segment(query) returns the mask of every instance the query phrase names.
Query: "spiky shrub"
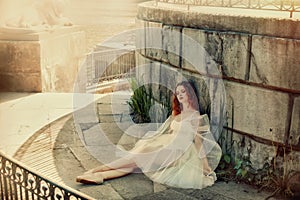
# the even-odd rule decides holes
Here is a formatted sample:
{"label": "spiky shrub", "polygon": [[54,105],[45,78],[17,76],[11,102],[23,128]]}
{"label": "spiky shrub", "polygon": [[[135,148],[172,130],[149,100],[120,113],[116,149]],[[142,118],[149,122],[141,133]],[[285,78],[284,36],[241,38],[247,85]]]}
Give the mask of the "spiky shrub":
{"label": "spiky shrub", "polygon": [[133,90],[133,94],[131,97],[129,101],[127,101],[128,104],[130,108],[130,114],[132,118],[132,120],[136,123],[140,123],[151,122],[150,116],[149,115],[149,111],[154,102],[152,95],[152,89],[151,87],[147,87],[144,85],[139,84],[137,80],[133,78],[130,81],[132,92]]}

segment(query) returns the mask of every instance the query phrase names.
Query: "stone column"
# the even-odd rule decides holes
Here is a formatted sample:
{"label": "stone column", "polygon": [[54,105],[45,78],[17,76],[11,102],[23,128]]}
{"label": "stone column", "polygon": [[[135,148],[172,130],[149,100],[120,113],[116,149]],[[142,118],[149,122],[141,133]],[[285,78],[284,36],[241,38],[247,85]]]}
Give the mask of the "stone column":
{"label": "stone column", "polygon": [[2,0],[0,3],[0,67],[0,91],[33,92],[72,92],[74,83],[79,69],[80,63],[84,57],[86,47],[85,40],[85,33],[71,23],[69,19],[63,16],[63,11],[67,4],[67,0],[26,0],[26,3],[15,0]]}

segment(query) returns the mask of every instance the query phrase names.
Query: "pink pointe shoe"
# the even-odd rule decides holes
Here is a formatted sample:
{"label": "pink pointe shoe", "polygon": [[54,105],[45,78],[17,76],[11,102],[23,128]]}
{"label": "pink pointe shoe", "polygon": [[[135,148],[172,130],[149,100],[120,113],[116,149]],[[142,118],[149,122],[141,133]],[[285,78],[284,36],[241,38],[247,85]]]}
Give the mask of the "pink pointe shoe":
{"label": "pink pointe shoe", "polygon": [[83,175],[77,176],[76,181],[77,182],[85,184],[101,184],[105,181],[104,180],[100,172],[96,173],[92,173],[84,174]]}

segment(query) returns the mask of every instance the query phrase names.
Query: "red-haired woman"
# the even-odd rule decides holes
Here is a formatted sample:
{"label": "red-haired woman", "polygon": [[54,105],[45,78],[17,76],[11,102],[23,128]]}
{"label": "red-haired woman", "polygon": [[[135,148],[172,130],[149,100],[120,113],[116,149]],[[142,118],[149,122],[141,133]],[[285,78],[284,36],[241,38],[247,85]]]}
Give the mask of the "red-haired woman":
{"label": "red-haired woman", "polygon": [[175,187],[200,189],[211,185],[216,181],[216,176],[213,170],[217,167],[221,156],[221,150],[219,146],[215,141],[209,129],[209,121],[207,115],[200,115],[197,97],[193,88],[188,81],[183,81],[176,86],[173,97],[172,109],[172,114],[162,125],[158,130],[154,132],[149,131],[146,135],[135,144],[134,148],[129,151],[127,156],[108,164],[95,168],[76,178],[77,182],[92,184],[100,184],[105,180],[123,176],[133,172],[138,168],[153,181]]}

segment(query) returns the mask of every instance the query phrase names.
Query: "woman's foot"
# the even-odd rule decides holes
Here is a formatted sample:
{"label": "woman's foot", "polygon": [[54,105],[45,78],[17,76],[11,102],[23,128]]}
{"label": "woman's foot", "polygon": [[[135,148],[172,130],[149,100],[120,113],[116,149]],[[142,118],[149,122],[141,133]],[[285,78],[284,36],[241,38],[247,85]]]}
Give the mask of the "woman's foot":
{"label": "woman's foot", "polygon": [[94,173],[87,173],[80,176],[77,176],[76,181],[77,182],[85,184],[102,184],[104,181],[104,179],[101,173],[102,172],[98,172]]}
{"label": "woman's foot", "polygon": [[209,172],[211,173],[205,174],[205,176],[210,177],[215,181],[217,180],[217,177],[215,172],[213,171]]}

